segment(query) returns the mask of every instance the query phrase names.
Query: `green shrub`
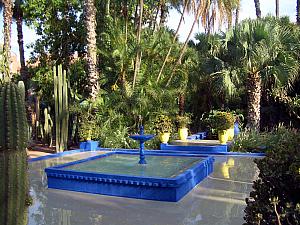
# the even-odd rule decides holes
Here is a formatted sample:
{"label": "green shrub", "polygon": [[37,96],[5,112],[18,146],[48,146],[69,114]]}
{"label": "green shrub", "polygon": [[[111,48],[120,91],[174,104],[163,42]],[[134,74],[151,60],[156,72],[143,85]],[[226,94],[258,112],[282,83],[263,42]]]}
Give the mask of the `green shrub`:
{"label": "green shrub", "polygon": [[215,111],[210,115],[209,114],[208,121],[210,122],[208,122],[211,128],[216,130],[217,131],[221,131],[226,130],[234,126],[234,118],[233,114],[229,112]]}
{"label": "green shrub", "polygon": [[240,133],[236,139],[234,141],[230,149],[231,151],[240,152],[264,152],[276,148],[277,144],[283,140],[289,140],[294,141],[290,139],[294,136],[294,130],[290,128],[287,128],[282,125],[279,125],[279,126],[273,129],[272,131],[268,132],[260,132],[253,130],[246,130]]}
{"label": "green shrub", "polygon": [[245,216],[246,224],[258,224],[262,225],[279,224],[299,224],[300,218],[300,153],[299,149],[300,145],[300,136],[297,131],[281,127],[273,131],[278,135],[273,135],[269,140],[270,147],[265,158],[255,161],[259,170],[259,178],[255,181],[253,186],[254,190],[250,194],[250,198],[246,199],[247,206],[245,210],[246,215]]}
{"label": "green shrub", "polygon": [[187,113],[186,114],[181,116],[179,115],[176,116],[176,121],[178,125],[178,128],[187,128],[188,125],[191,124],[191,115]]}
{"label": "green shrub", "polygon": [[154,124],[154,128],[157,134],[162,133],[171,133],[173,126],[172,121],[169,116],[165,115],[158,115],[155,119]]}

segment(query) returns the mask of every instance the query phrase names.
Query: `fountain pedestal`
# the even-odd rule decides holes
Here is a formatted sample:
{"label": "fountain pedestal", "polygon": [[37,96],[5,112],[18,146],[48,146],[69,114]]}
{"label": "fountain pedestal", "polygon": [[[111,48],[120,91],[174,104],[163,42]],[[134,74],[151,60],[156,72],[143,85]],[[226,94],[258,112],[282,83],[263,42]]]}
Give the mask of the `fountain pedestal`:
{"label": "fountain pedestal", "polygon": [[144,148],[144,143],[149,140],[150,140],[155,136],[153,135],[146,135],[144,134],[144,130],[143,126],[140,126],[140,131],[138,135],[130,135],[129,137],[135,140],[139,141],[140,145],[139,151],[140,157],[139,164],[147,164],[145,157]]}

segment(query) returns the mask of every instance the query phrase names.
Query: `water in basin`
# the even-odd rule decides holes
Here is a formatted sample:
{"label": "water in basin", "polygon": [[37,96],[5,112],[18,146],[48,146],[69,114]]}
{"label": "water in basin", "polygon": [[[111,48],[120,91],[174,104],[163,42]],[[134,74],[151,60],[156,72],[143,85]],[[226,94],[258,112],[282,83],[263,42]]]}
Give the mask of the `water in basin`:
{"label": "water in basin", "polygon": [[114,154],[105,157],[83,162],[78,164],[72,165],[63,168],[61,169],[67,170],[71,170],[100,173],[110,174],[127,175],[134,176],[153,177],[157,177],[170,178],[175,177],[181,173],[195,165],[204,159],[197,157],[187,157],[165,156],[146,155],[148,165],[142,165],[138,164],[139,159],[139,155]]}

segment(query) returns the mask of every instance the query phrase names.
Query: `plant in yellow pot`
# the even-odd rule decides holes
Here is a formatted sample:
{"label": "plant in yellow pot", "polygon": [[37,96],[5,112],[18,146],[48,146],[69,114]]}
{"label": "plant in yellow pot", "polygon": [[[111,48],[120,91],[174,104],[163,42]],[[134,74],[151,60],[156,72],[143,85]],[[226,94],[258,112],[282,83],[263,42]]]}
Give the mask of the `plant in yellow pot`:
{"label": "plant in yellow pot", "polygon": [[179,139],[183,141],[187,140],[188,134],[188,130],[187,126],[191,123],[190,115],[188,114],[184,114],[186,115],[177,115],[176,117],[176,121],[178,125],[178,131]]}
{"label": "plant in yellow pot", "polygon": [[226,144],[226,143],[228,140],[228,134],[227,130],[231,128],[234,123],[234,115],[228,112],[217,111],[213,116],[213,127],[218,133],[218,137],[221,144]]}
{"label": "plant in yellow pot", "polygon": [[155,119],[154,124],[154,128],[159,136],[160,141],[165,144],[168,143],[172,129],[173,126],[172,121],[167,115],[158,115]]}

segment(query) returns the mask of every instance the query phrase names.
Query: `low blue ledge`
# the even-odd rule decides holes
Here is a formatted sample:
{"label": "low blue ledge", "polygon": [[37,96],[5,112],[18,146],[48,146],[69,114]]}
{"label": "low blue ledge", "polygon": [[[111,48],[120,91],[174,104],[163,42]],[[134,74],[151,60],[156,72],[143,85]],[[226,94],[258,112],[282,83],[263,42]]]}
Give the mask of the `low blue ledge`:
{"label": "low blue ledge", "polygon": [[80,144],[79,148],[87,151],[93,151],[97,150],[98,146],[99,146],[99,142],[98,141],[88,140],[89,141],[81,142],[80,143]]}
{"label": "low blue ledge", "polygon": [[191,135],[187,137],[187,140],[202,140],[207,138],[207,132],[198,132],[198,133]]}
{"label": "low blue ledge", "polygon": [[[200,162],[182,172],[174,178],[159,178],[138,176],[107,174],[70,170],[64,169],[65,167],[87,161],[109,156],[113,154],[136,154],[131,152],[110,152],[105,154],[65,164],[47,168],[45,170],[48,180],[48,187],[50,188],[74,191],[124,197],[162,201],[177,202],[213,171],[213,165],[214,159],[210,156],[201,156],[195,155],[192,157],[198,157],[202,159]],[[165,156],[179,156],[176,154],[164,153]],[[192,156],[190,155],[180,154],[181,157]],[[150,153],[146,155],[162,155],[160,154]]]}
{"label": "low blue ledge", "polygon": [[161,143],[160,145],[160,149],[163,150],[181,151],[184,152],[184,151],[191,152],[197,152],[205,154],[223,153],[228,151],[228,146],[226,145],[189,145],[185,146],[181,145],[173,145]]}

